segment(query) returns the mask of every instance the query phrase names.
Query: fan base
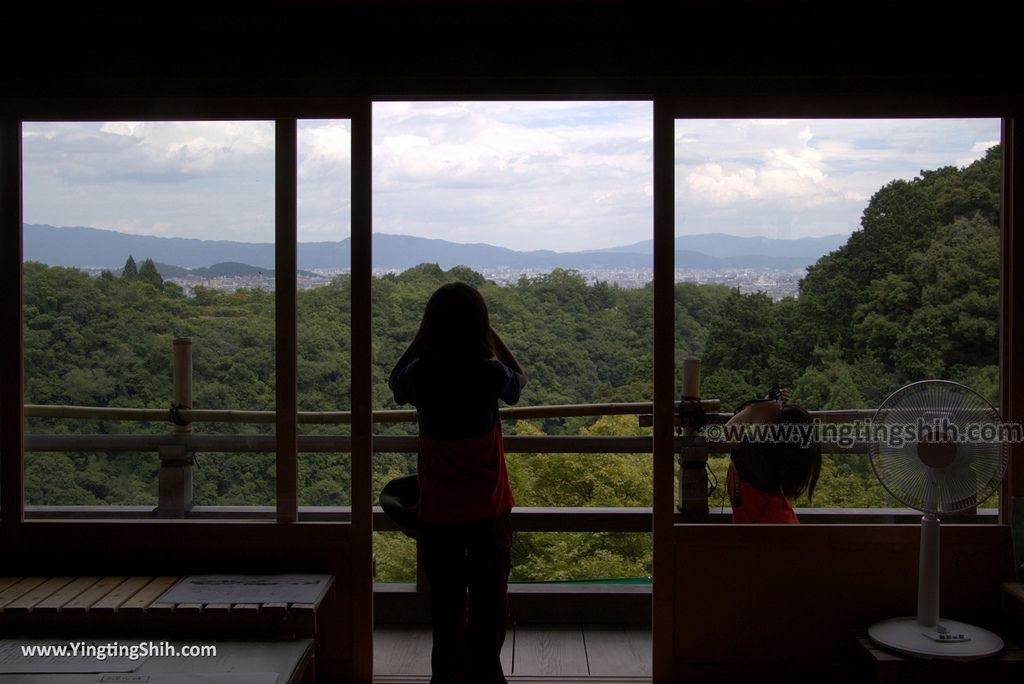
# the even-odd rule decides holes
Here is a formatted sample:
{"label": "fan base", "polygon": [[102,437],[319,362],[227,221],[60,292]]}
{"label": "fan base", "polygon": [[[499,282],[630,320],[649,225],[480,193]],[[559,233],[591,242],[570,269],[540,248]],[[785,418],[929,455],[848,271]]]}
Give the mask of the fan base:
{"label": "fan base", "polygon": [[872,625],[868,631],[870,638],[877,644],[902,654],[913,657],[931,659],[971,660],[998,655],[1005,645],[1000,637],[985,629],[956,621],[940,619],[938,629],[921,626],[915,617],[889,619]]}

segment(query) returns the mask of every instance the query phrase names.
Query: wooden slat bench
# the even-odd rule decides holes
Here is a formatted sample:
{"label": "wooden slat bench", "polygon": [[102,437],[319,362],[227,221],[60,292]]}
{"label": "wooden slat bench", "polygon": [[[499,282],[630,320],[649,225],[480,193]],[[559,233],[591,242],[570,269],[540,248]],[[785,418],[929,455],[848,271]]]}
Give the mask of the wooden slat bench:
{"label": "wooden slat bench", "polygon": [[0,636],[23,635],[119,634],[198,638],[212,636],[245,639],[296,639],[315,638],[316,617],[321,601],[313,603],[165,603],[160,598],[182,578],[175,576],[139,576],[79,577],[62,576],[58,577],[0,577]]}

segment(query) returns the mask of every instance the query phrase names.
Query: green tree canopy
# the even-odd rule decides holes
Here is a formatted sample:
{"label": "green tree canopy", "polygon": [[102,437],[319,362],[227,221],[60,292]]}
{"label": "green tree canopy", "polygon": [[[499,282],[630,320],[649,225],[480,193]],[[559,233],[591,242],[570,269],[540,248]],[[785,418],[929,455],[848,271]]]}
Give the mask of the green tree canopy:
{"label": "green tree canopy", "polygon": [[153,260],[147,257],[142,263],[138,270],[138,276],[139,280],[150,284],[156,287],[160,287],[163,283],[163,279],[160,274]]}
{"label": "green tree canopy", "polygon": [[138,280],[139,275],[136,263],[131,255],[129,255],[123,268],[121,276],[124,280]]}

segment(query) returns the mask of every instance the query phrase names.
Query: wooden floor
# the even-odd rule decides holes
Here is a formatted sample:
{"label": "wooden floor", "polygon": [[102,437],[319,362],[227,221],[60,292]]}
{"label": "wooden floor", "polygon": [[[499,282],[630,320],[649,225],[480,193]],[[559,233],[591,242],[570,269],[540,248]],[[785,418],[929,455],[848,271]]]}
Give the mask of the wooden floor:
{"label": "wooden floor", "polygon": [[[588,626],[544,627],[520,626],[509,630],[502,654],[503,669],[511,682],[571,684],[575,682],[638,682],[651,681],[651,637],[648,629],[595,627]],[[374,636],[374,665],[375,681],[383,683],[424,682],[429,680],[431,637],[429,629],[396,629],[378,628]]]}

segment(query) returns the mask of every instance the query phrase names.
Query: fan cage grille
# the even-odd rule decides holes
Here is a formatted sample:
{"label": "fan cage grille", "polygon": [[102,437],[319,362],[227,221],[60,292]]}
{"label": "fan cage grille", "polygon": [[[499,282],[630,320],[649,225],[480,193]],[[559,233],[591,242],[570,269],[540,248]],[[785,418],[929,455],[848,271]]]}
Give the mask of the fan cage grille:
{"label": "fan cage grille", "polygon": [[[898,502],[926,513],[950,513],[972,509],[992,495],[998,488],[1008,463],[1008,446],[1002,441],[965,441],[969,430],[998,434],[1002,424],[998,412],[981,396],[966,386],[950,381],[930,380],[908,385],[893,393],[884,401],[872,420],[871,465],[881,484]],[[921,456],[929,441],[954,445],[952,458],[938,467],[929,466]]]}

